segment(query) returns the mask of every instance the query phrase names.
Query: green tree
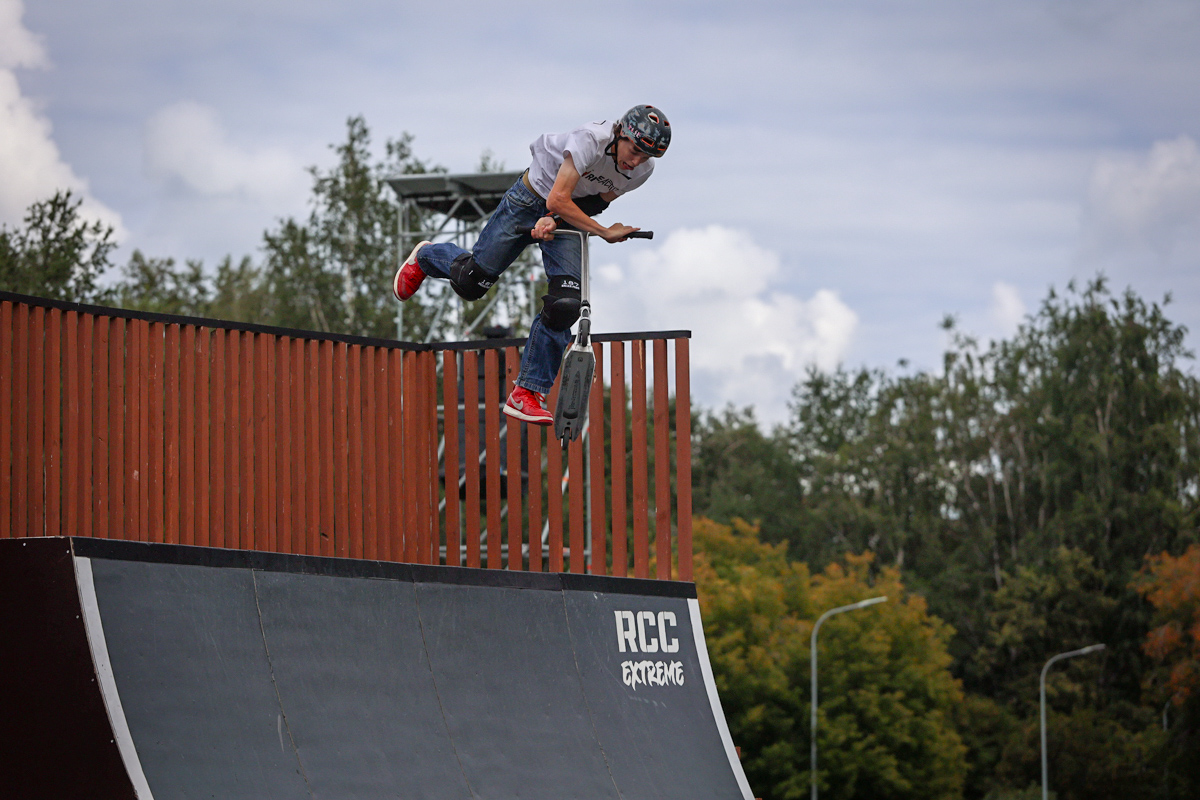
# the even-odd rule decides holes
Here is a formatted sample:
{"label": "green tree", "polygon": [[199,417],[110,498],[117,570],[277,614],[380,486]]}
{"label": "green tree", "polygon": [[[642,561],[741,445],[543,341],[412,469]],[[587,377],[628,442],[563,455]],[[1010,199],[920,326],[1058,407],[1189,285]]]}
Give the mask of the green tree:
{"label": "green tree", "polygon": [[[950,343],[939,372],[892,375],[878,369],[810,371],[794,390],[791,420],[785,430],[756,438],[732,424],[697,426],[698,507],[765,522],[764,539],[788,542],[790,553],[820,571],[854,553],[871,549],[887,567],[899,569],[909,590],[927,597],[932,612],[952,625],[953,673],[964,681],[970,713],[957,714],[970,769],[964,791],[971,798],[1024,791],[1038,776],[1027,771],[1029,726],[1036,728],[1037,677],[1046,658],[1058,652],[1099,641],[1109,645],[1102,658],[1064,665],[1050,676],[1050,696],[1057,724],[1093,724],[1106,735],[1077,737],[1076,765],[1078,781],[1112,798],[1146,776],[1150,764],[1190,791],[1196,786],[1155,747],[1162,702],[1142,641],[1152,626],[1151,608],[1129,584],[1146,555],[1163,551],[1178,556],[1200,532],[1200,384],[1187,368],[1192,356],[1183,345],[1184,330],[1166,317],[1167,303],[1147,303],[1131,291],[1115,295],[1103,279],[1050,295],[1010,339],[982,345],[946,320]],[[753,462],[785,440],[800,488],[800,507],[779,522],[780,491]],[[1170,747],[1176,747],[1191,719],[1189,706],[1175,710]],[[772,477],[792,481],[786,470],[771,466]]]}
{"label": "green tree", "polygon": [[[992,598],[987,640],[964,669],[972,675],[974,684],[985,687],[987,694],[1026,716],[1037,712],[1040,670],[1047,659],[1060,652],[1084,647],[1105,640],[1106,626],[1118,601],[1106,594],[1104,575],[1084,552],[1063,547],[1053,552],[1040,567],[1018,567]],[[1104,663],[1102,656],[1070,661],[1054,669],[1047,690],[1052,695],[1069,695],[1078,700],[1087,696],[1087,686],[1095,685]]]}
{"label": "green tree", "polygon": [[115,287],[114,298],[120,307],[142,311],[247,322],[262,322],[272,301],[260,272],[248,256],[236,264],[227,256],[218,263],[215,274],[210,274],[199,260],[188,260],[181,269],[173,259],[149,258],[136,250],[122,272],[122,281]]}
{"label": "green tree", "polygon": [[[384,160],[372,164],[369,128],[361,116],[347,120],[347,141],[333,147],[339,159],[328,172],[313,166],[312,209],[306,222],[289,218],[264,235],[265,258],[263,271],[272,301],[268,312],[272,325],[383,337],[394,336],[395,301],[388,288],[397,265],[398,239],[398,208],[384,180],[389,175],[427,172],[427,166],[412,155],[410,135],[386,142]],[[418,304],[410,304],[414,315],[429,311]]]}
{"label": "green tree", "polygon": [[109,257],[116,245],[113,239],[113,228],[99,221],[88,222],[80,214],[81,199],[67,190],[56,192],[51,198],[32,204],[24,218],[24,226],[16,229],[0,226],[0,287],[8,291],[60,300],[95,303],[108,301],[109,293],[98,286],[98,280],[111,265]]}
{"label": "green tree", "polygon": [[775,543],[786,542],[793,546],[799,534],[797,522],[801,519],[801,487],[798,468],[789,451],[787,438],[777,431],[770,436],[762,432],[750,407],[739,410],[729,406],[721,414],[700,412],[695,418],[692,474],[694,513],[725,524],[732,524],[737,519],[747,520],[757,527],[764,541]]}
{"label": "green tree", "polygon": [[963,748],[950,716],[962,693],[949,672],[948,626],[928,614],[923,599],[906,593],[895,568],[877,568],[871,555],[850,556],[812,577],[804,565],[787,560],[785,546],[762,544],[755,528],[740,522],[730,527],[699,518],[695,528],[698,555],[696,577],[714,671],[734,740],[743,748],[743,762],[752,787],[765,798],[802,798],[809,794],[809,638],[816,617],[825,609],[884,593],[893,601],[865,612],[842,616],[822,629],[820,640],[821,688],[819,735],[822,796],[837,798],[951,798],[960,795],[964,773]]}
{"label": "green tree", "polygon": [[[286,219],[264,234],[263,278],[270,301],[265,310],[269,324],[388,338],[395,337],[397,306],[390,289],[395,270],[414,242],[400,240],[400,213],[409,214],[404,226],[411,230],[429,230],[434,214],[414,206],[403,212],[386,180],[393,176],[445,171],[415,157],[410,134],[386,141],[384,158],[372,160],[370,131],[362,116],[348,119],[346,141],[332,146],[338,162],[328,170],[312,167],[311,212],[306,220]],[[514,277],[500,282],[486,298],[462,305],[462,318],[441,308],[449,303],[456,310],[460,303],[446,285],[423,290],[403,305],[405,337],[430,340],[456,336],[467,326],[477,331],[487,325],[502,324],[517,329],[535,288],[522,280],[533,260],[529,253],[510,271]],[[486,151],[478,164],[481,172],[497,171],[502,168]]]}

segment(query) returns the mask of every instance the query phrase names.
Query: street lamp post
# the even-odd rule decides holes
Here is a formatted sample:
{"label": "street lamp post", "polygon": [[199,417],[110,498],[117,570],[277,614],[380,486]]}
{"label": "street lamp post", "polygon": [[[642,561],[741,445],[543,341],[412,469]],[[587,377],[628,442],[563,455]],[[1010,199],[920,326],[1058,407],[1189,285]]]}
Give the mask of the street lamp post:
{"label": "street lamp post", "polygon": [[1041,672],[1040,681],[1040,730],[1041,750],[1042,800],[1048,800],[1048,774],[1045,685],[1047,673],[1052,664],[1060,660],[1092,653],[1105,649],[1106,644],[1096,644],[1084,648],[1055,655],[1046,662]]}
{"label": "street lamp post", "polygon": [[817,767],[817,708],[818,704],[817,653],[817,637],[820,626],[827,618],[837,614],[862,608],[886,601],[887,596],[880,596],[826,611],[819,617],[814,626],[811,636],[811,652],[810,661],[811,683],[811,737],[810,760],[811,792],[811,800],[817,800],[818,796]]}

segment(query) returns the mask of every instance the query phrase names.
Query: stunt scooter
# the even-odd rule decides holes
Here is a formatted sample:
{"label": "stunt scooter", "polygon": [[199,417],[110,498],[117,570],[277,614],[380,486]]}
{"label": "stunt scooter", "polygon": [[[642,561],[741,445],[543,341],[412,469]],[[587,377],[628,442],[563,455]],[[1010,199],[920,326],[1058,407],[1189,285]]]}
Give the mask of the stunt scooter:
{"label": "stunt scooter", "polygon": [[[564,355],[560,371],[560,386],[554,416],[555,435],[561,442],[564,449],[581,435],[586,422],[589,396],[595,365],[595,357],[590,344],[591,311],[590,300],[589,253],[588,239],[592,234],[572,229],[559,229],[554,231],[554,235],[572,235],[580,237],[581,251],[581,305],[577,333]],[[625,238],[653,239],[653,231],[635,231]]]}

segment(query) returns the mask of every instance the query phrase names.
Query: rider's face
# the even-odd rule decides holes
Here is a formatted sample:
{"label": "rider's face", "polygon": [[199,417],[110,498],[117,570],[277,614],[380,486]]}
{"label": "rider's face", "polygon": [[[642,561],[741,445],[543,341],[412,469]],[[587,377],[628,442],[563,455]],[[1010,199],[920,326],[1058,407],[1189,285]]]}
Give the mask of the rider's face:
{"label": "rider's face", "polygon": [[618,140],[616,152],[618,165],[622,171],[630,171],[647,161],[651,156],[636,148],[632,140],[623,137]]}

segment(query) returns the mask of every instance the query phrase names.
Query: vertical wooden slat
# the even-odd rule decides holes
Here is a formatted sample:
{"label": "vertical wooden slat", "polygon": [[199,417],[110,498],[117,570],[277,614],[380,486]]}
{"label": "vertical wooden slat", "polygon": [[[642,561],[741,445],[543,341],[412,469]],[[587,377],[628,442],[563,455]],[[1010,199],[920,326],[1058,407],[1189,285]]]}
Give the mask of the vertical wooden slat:
{"label": "vertical wooden slat", "polygon": [[418,464],[420,468],[417,479],[417,486],[420,498],[421,520],[418,545],[419,563],[433,563],[433,553],[437,546],[439,516],[435,488],[437,469],[436,365],[432,352],[420,352],[417,361],[419,370],[418,431],[421,454]]}
{"label": "vertical wooden slat", "polygon": [[595,368],[589,396],[588,433],[591,532],[592,531],[590,570],[593,574],[607,575],[606,524],[605,431],[603,379],[605,362],[603,342],[592,342],[595,361]]}
{"label": "vertical wooden slat", "polygon": [[139,470],[139,456],[141,404],[141,386],[144,362],[138,342],[139,320],[126,320],[123,325],[124,331],[123,347],[121,352],[124,366],[124,391],[123,434],[124,444],[122,481],[124,498],[124,538],[131,540],[141,540],[140,522],[141,482],[143,478]]}
{"label": "vertical wooden slat", "polygon": [[319,381],[321,423],[319,429],[320,459],[321,468],[320,479],[320,508],[319,512],[320,526],[320,555],[330,556],[335,554],[335,515],[334,446],[335,427],[334,416],[334,350],[332,341],[320,342],[319,353]]}
{"label": "vertical wooden slat", "polygon": [[14,379],[14,350],[13,303],[0,300],[0,538],[11,538],[14,534],[12,518],[13,460],[12,447],[14,427],[12,394]]}
{"label": "vertical wooden slat", "polygon": [[227,358],[229,333],[223,329],[213,329],[211,341],[212,367],[211,376],[211,407],[212,419],[210,429],[211,447],[210,462],[212,487],[209,544],[215,547],[225,547],[229,519],[227,515],[228,502],[226,478],[230,469],[230,452],[226,445],[227,417],[234,392],[227,382]]}
{"label": "vertical wooden slat", "polygon": [[436,444],[436,408],[432,392],[435,388],[435,373],[431,373],[430,367],[435,367],[431,352],[419,352],[417,356],[418,379],[417,418],[417,434],[420,454],[417,463],[416,485],[419,499],[418,563],[430,563],[436,534],[438,511],[432,494],[433,478],[437,471]]}
{"label": "vertical wooden slat", "polygon": [[148,541],[165,542],[165,463],[165,414],[164,389],[166,362],[165,329],[163,323],[151,323],[149,337],[148,389],[147,406],[149,412],[148,429],[149,485],[150,491],[149,506]]}
{"label": "vertical wooden slat", "polygon": [[108,415],[107,428],[109,440],[109,458],[107,468],[109,483],[109,508],[110,534],[113,538],[128,539],[132,536],[126,525],[126,502],[125,457],[126,453],[125,430],[125,372],[124,365],[126,320],[112,316],[107,320],[109,329],[108,368]]}
{"label": "vertical wooden slat", "polygon": [[389,433],[388,454],[390,481],[386,496],[390,514],[390,521],[385,552],[388,559],[401,562],[404,558],[405,516],[404,510],[405,472],[405,438],[402,413],[403,387],[402,381],[403,361],[403,351],[395,348],[388,351],[388,371],[387,378],[388,394],[387,413]]}
{"label": "vertical wooden slat", "polygon": [[12,410],[13,450],[12,526],[14,536],[25,537],[29,535],[28,513],[29,467],[28,441],[29,425],[27,417],[28,399],[28,385],[30,370],[30,306],[20,302],[15,308],[14,351],[14,377]]}
{"label": "vertical wooden slat", "polygon": [[[523,564],[522,553],[523,512],[521,498],[521,424],[516,418],[505,416],[505,439],[507,454],[508,554],[508,570],[520,570]],[[513,391],[520,366],[516,347],[507,347],[505,351],[506,397]]]}
{"label": "vertical wooden slat", "polygon": [[150,322],[139,320],[134,323],[139,366],[135,397],[138,410],[136,430],[136,454],[134,462],[138,485],[137,522],[137,538],[141,541],[151,541],[151,516],[150,431],[150,418],[152,411],[150,400],[151,372],[151,344],[152,328]]}
{"label": "vertical wooden slat", "polygon": [[[65,395],[63,428],[64,484],[63,490],[64,502],[64,534],[71,536],[80,535],[81,510],[80,505],[80,494],[82,482],[81,445],[81,402],[80,389],[81,379],[79,359],[79,314],[75,311],[67,311],[65,319],[64,388]],[[16,420],[15,408],[10,404],[11,421],[15,426]],[[14,438],[19,435],[14,427]],[[13,496],[5,493],[5,497]]]}
{"label": "vertical wooden slat", "polygon": [[672,573],[670,465],[669,444],[669,418],[667,345],[665,339],[655,339],[653,343],[655,474],[655,531],[656,577],[660,579],[671,579]]}
{"label": "vertical wooden slat", "polygon": [[223,515],[224,523],[221,535],[225,547],[236,548],[240,546],[239,528],[240,524],[240,497],[238,488],[241,465],[241,450],[238,440],[238,428],[240,424],[241,402],[240,355],[241,345],[241,331],[225,331],[224,348],[224,425],[219,434],[223,440],[223,474],[225,510]]}
{"label": "vertical wooden slat", "polygon": [[261,360],[258,353],[259,334],[243,333],[240,353],[241,363],[240,387],[242,392],[240,413],[242,437],[240,443],[242,468],[239,476],[240,510],[240,549],[262,550],[263,531],[258,528],[257,521],[261,493],[259,483],[263,479],[264,466],[258,455],[257,423],[263,404],[259,384],[258,368]]}
{"label": "vertical wooden slat", "polygon": [[195,454],[194,471],[196,486],[196,516],[195,545],[210,546],[210,535],[212,519],[212,487],[210,483],[211,455],[211,383],[212,379],[211,328],[197,328],[195,340],[195,361],[196,367],[195,390],[195,401],[196,417],[194,421]]}
{"label": "vertical wooden slat", "polygon": [[28,377],[29,407],[28,443],[29,451],[29,525],[26,536],[45,536],[45,471],[44,412],[45,332],[45,308],[33,307],[31,317],[31,354],[30,373]]}
{"label": "vertical wooden slat", "polygon": [[108,318],[95,315],[92,319],[93,332],[92,369],[92,386],[90,398],[92,442],[91,472],[92,476],[91,535],[98,538],[109,538],[109,533],[108,418],[108,379],[109,333]]}
{"label": "vertical wooden slat", "polygon": [[417,352],[406,352],[403,357],[401,421],[404,431],[403,461],[404,465],[403,484],[404,488],[403,519],[404,541],[404,561],[411,563],[417,561],[418,553],[420,516],[418,506],[417,476],[420,468],[418,463],[420,456],[417,421]]}
{"label": "vertical wooden slat", "polygon": [[334,400],[334,428],[333,432],[335,457],[334,466],[335,501],[337,505],[335,512],[335,554],[339,557],[350,557],[350,531],[349,473],[350,449],[348,423],[349,388],[348,363],[349,353],[348,344],[336,343],[333,350]]}
{"label": "vertical wooden slat", "polygon": [[329,416],[320,402],[320,342],[312,341],[304,343],[305,382],[304,395],[307,424],[305,428],[305,445],[308,455],[306,462],[304,490],[305,496],[305,523],[307,527],[304,552],[310,555],[320,555],[320,479],[329,467],[329,462],[320,462],[320,426],[324,417]]}
{"label": "vertical wooden slat", "polygon": [[443,354],[443,411],[445,444],[444,453],[444,490],[446,502],[445,524],[446,554],[446,565],[451,566],[460,566],[460,510],[459,487],[460,475],[459,458],[460,452],[458,418],[458,381],[457,356],[454,351],[446,350]]}
{"label": "vertical wooden slat", "polygon": [[308,530],[306,480],[307,472],[318,468],[316,464],[309,464],[307,460],[307,440],[308,428],[305,417],[307,390],[305,357],[306,341],[299,338],[289,340],[287,356],[290,362],[288,395],[290,406],[291,431],[290,458],[286,466],[290,473],[290,493],[283,501],[290,506],[289,553],[308,554]]}
{"label": "vertical wooden slat", "polygon": [[634,575],[638,578],[648,578],[648,497],[646,367],[646,350],[644,340],[635,340],[632,344],[632,444],[632,501],[634,544]]}
{"label": "vertical wooden slat", "polygon": [[612,439],[610,465],[612,499],[611,503],[612,529],[612,574],[625,578],[628,570],[628,539],[626,505],[626,418],[625,365],[624,342],[611,342],[610,395],[610,426]]}
{"label": "vertical wooden slat", "polygon": [[254,497],[254,415],[255,411],[253,386],[254,372],[254,334],[242,331],[239,336],[237,356],[238,388],[239,395],[237,413],[234,418],[234,423],[240,435],[235,439],[238,455],[237,481],[233,488],[237,495],[238,515],[236,520],[237,538],[235,548],[255,550],[255,535],[253,529]]}
{"label": "vertical wooden slat", "polygon": [[215,451],[215,443],[212,432],[216,426],[216,409],[223,399],[220,395],[214,396],[216,381],[215,365],[216,355],[214,347],[216,331],[203,327],[196,334],[196,360],[198,371],[196,378],[196,478],[198,483],[196,529],[196,544],[203,547],[212,547],[212,529],[217,517],[214,509],[224,503],[224,498],[212,477],[218,472],[212,468],[212,457]]}
{"label": "vertical wooden slat", "polygon": [[287,402],[287,395],[281,395],[279,386],[280,372],[280,336],[269,336],[264,348],[267,362],[264,384],[267,390],[267,411],[263,418],[267,441],[268,475],[267,485],[268,493],[267,505],[268,549],[275,552],[282,552],[280,545],[280,495],[287,487],[287,482],[281,478],[280,439],[288,434],[280,425],[284,417],[280,410]]}
{"label": "vertical wooden slat", "polygon": [[693,581],[692,525],[691,444],[689,339],[685,338],[675,339],[676,397],[676,491],[677,549],[679,580]]}
{"label": "vertical wooden slat", "polygon": [[422,506],[425,512],[425,523],[421,530],[422,564],[437,564],[437,556],[440,533],[440,518],[438,514],[438,362],[431,350],[420,354],[421,372],[421,445],[424,449],[420,483]]}
{"label": "vertical wooden slat", "polygon": [[180,543],[180,472],[179,467],[181,459],[179,435],[180,359],[180,326],[169,324],[165,326],[164,345],[163,401],[164,415],[163,442],[165,475],[164,498],[163,541],[170,543]]}
{"label": "vertical wooden slat", "polygon": [[275,381],[275,412],[272,420],[275,431],[275,489],[273,501],[276,534],[275,551],[285,553],[297,553],[294,543],[294,511],[295,505],[293,491],[294,465],[298,459],[294,452],[295,428],[293,413],[294,401],[297,387],[292,385],[292,337],[279,336],[274,343]]}
{"label": "vertical wooden slat", "polygon": [[[61,535],[61,471],[62,366],[61,361],[62,311],[54,308],[47,311],[46,329],[45,411],[46,472],[45,476],[46,506],[45,533],[49,536]],[[7,417],[0,417],[0,426],[7,426]]]}
{"label": "vertical wooden slat", "polygon": [[[563,483],[562,449],[560,443],[548,429],[546,446],[547,456],[547,539],[549,570],[553,572],[562,572],[564,567],[562,495]],[[559,383],[555,383],[548,398],[548,407],[556,408]]]}
{"label": "vertical wooden slat", "polygon": [[93,473],[94,429],[93,400],[95,315],[80,313],[78,333],[79,361],[79,476],[80,482],[78,499],[79,505],[79,525],[75,535],[94,536],[96,517],[94,506],[95,479]]}
{"label": "vertical wooden slat", "polygon": [[361,387],[360,425],[362,441],[362,474],[363,536],[362,557],[377,561],[378,524],[377,509],[377,470],[375,446],[377,442],[374,382],[374,363],[375,347],[361,347],[360,351],[361,369],[360,383]]}
{"label": "vertical wooden slat", "polygon": [[350,539],[348,555],[353,558],[363,558],[365,537],[363,498],[363,470],[364,460],[363,445],[362,346],[353,345],[348,348],[347,355],[348,386],[347,429],[349,442],[348,455],[348,488]]}
{"label": "vertical wooden slat", "polygon": [[485,439],[486,459],[485,464],[486,510],[487,518],[486,535],[488,559],[487,564],[489,569],[500,569],[502,565],[501,499],[500,474],[499,416],[498,381],[498,353],[494,348],[484,352],[485,373],[484,394]]}
{"label": "vertical wooden slat", "polygon": [[528,457],[529,489],[528,493],[529,511],[528,516],[529,572],[542,572],[542,541],[541,537],[543,524],[542,509],[542,466],[541,462],[542,452],[542,430],[547,426],[529,426],[528,431]]}
{"label": "vertical wooden slat", "polygon": [[274,492],[274,478],[272,468],[273,443],[270,436],[274,395],[274,383],[271,377],[271,340],[275,337],[260,332],[254,338],[254,434],[252,440],[254,451],[254,519],[253,528],[254,550],[269,551],[274,549],[274,525],[272,499]]}
{"label": "vertical wooden slat", "polygon": [[369,506],[374,510],[375,522],[374,558],[385,560],[389,558],[386,545],[391,522],[391,505],[388,501],[390,466],[388,459],[388,442],[390,434],[387,422],[388,397],[387,392],[387,368],[388,348],[372,347],[371,352],[371,385],[370,394],[373,400],[374,412],[374,435],[369,444],[374,448],[374,478]]}
{"label": "vertical wooden slat", "polygon": [[464,350],[463,355],[464,417],[465,524],[467,567],[480,568],[480,538],[481,534],[480,475],[479,459],[480,449],[479,432],[478,351]]}
{"label": "vertical wooden slat", "polygon": [[423,354],[426,377],[425,389],[427,406],[426,425],[427,447],[428,457],[426,463],[428,467],[425,484],[429,502],[429,563],[438,564],[441,536],[439,476],[439,432],[437,361],[436,352],[428,351]]}
{"label": "vertical wooden slat", "polygon": [[585,573],[585,538],[584,497],[587,487],[584,471],[583,442],[581,438],[571,442],[568,448],[569,474],[569,529],[570,551],[570,571],[574,573]]}
{"label": "vertical wooden slat", "polygon": [[195,348],[196,328],[193,324],[180,327],[180,357],[179,440],[180,444],[179,469],[180,502],[181,506],[180,543],[191,545],[196,543],[196,484],[194,472],[195,468],[195,395],[196,387],[195,364]]}

